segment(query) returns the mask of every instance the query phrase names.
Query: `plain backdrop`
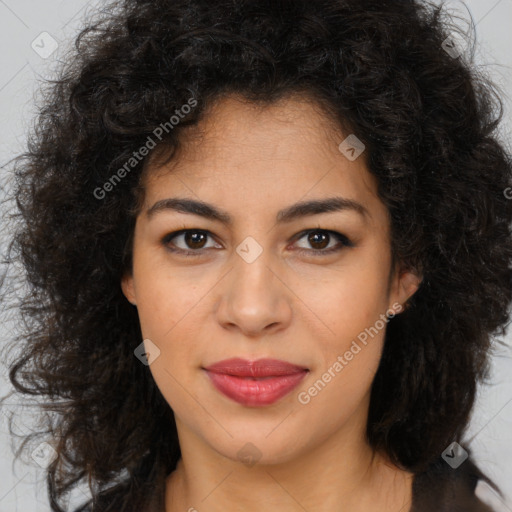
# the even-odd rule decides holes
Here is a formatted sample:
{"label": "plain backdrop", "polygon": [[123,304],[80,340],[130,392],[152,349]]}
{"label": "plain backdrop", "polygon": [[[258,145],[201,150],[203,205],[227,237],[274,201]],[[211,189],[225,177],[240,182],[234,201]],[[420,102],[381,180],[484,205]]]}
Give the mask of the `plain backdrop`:
{"label": "plain backdrop", "polygon": [[[24,149],[25,138],[32,125],[35,110],[33,99],[41,80],[55,77],[55,71],[66,50],[76,35],[86,15],[94,11],[103,2],[79,0],[0,0],[0,112],[0,200],[8,194],[12,183],[7,162]],[[507,504],[502,503],[502,509],[512,511],[512,334],[509,329],[506,348],[497,345],[493,358],[491,384],[481,386],[468,437],[474,457],[483,470],[503,489],[507,496]],[[510,149],[510,129],[512,122],[512,0],[467,0],[464,7],[460,2],[448,1],[447,6],[468,17],[468,11],[474,21],[477,40],[476,65],[490,76],[500,89],[505,106],[505,116],[501,136]],[[7,432],[5,411],[0,416],[0,512],[49,512],[43,469],[30,457],[13,465],[12,440]],[[0,325],[0,345],[8,344],[14,335],[16,323],[5,314]],[[6,394],[10,388],[5,369],[0,363],[0,395]],[[22,434],[30,433],[30,423],[17,420],[16,431]],[[0,229],[0,249],[4,250],[8,239],[5,229]],[[10,402],[12,411],[19,407],[16,402]],[[9,207],[4,204],[4,215]]]}

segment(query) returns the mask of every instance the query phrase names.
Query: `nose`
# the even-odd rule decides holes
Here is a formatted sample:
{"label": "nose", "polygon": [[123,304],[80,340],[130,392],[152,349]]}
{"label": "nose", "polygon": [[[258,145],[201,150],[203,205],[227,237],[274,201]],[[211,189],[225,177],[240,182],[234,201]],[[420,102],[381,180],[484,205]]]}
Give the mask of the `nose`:
{"label": "nose", "polygon": [[247,262],[237,254],[233,254],[234,266],[223,281],[220,291],[219,305],[216,312],[218,321],[223,328],[233,331],[237,330],[247,337],[258,338],[286,328],[291,323],[293,294],[286,284],[286,278],[281,266],[271,262],[270,258],[264,250],[257,259],[251,262]]}

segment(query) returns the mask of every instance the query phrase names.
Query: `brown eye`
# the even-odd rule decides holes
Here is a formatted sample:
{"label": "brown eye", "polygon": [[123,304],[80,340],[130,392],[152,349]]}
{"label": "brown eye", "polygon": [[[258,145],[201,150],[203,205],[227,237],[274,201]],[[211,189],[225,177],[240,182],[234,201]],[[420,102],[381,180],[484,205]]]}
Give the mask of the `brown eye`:
{"label": "brown eye", "polygon": [[[304,231],[299,235],[298,240],[305,239],[307,243],[312,249],[299,246],[299,252],[319,256],[326,255],[343,250],[344,248],[351,247],[355,247],[354,243],[344,235],[335,231],[318,229]],[[332,245],[331,242],[338,242]]]}
{"label": "brown eye", "polygon": [[189,255],[196,255],[193,253],[201,254],[203,249],[216,248],[213,246],[207,246],[208,238],[211,238],[211,234],[207,231],[190,229],[188,230],[183,230],[171,233],[167,235],[162,239],[162,243],[168,250]]}
{"label": "brown eye", "polygon": [[201,232],[187,231],[189,232],[184,233],[184,240],[186,244],[189,248],[196,249],[204,248],[203,247],[207,238],[207,235]]}
{"label": "brown eye", "polygon": [[323,249],[327,246],[330,240],[330,235],[325,232],[315,231],[317,232],[310,232],[308,235],[308,241],[315,250]]}

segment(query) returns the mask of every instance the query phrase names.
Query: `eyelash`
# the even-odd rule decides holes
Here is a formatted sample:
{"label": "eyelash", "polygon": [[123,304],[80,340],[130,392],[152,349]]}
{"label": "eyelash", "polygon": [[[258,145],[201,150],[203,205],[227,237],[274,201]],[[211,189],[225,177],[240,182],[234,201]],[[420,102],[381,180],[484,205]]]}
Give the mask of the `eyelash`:
{"label": "eyelash", "polygon": [[[325,256],[340,251],[346,247],[354,247],[354,243],[344,235],[335,231],[318,228],[305,230],[296,235],[295,242],[301,239],[312,232],[326,233],[335,237],[340,244],[329,249],[298,249],[299,254],[306,254],[315,256]],[[196,229],[183,229],[165,235],[161,241],[164,246],[171,252],[180,254],[186,256],[192,256],[194,257],[203,255],[204,249],[198,249],[193,251],[189,251],[182,249],[169,247],[170,241],[181,235],[188,233],[199,233],[213,237],[212,233],[206,230]]]}

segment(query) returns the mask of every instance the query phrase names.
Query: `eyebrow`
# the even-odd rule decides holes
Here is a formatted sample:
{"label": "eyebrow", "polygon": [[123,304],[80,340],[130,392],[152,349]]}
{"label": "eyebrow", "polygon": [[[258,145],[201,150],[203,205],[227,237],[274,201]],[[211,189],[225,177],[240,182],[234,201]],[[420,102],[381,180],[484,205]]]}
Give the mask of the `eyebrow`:
{"label": "eyebrow", "polygon": [[[297,219],[313,215],[331,212],[343,211],[347,210],[355,212],[364,217],[371,217],[369,211],[361,204],[353,200],[337,196],[328,198],[305,201],[296,203],[278,212],[276,218],[277,223],[287,223]],[[222,210],[211,204],[198,200],[186,198],[169,198],[158,201],[146,211],[148,217],[152,217],[159,212],[170,210],[182,213],[197,215],[212,220],[220,222],[226,225],[232,225],[233,221],[232,217],[226,211]]]}

